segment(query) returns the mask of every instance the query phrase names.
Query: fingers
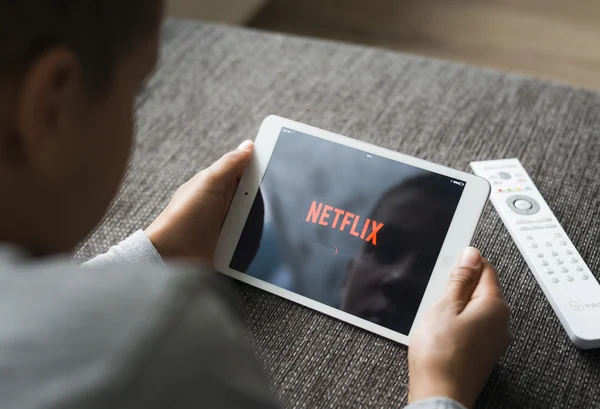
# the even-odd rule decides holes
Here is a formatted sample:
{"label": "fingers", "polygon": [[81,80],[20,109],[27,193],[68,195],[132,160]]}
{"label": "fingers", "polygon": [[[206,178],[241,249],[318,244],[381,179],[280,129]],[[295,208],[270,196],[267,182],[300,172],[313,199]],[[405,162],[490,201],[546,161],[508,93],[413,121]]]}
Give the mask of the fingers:
{"label": "fingers", "polygon": [[479,251],[475,248],[469,247],[464,251],[458,264],[451,273],[449,282],[447,286],[445,301],[448,302],[454,313],[460,313],[464,309],[471,299],[474,292],[480,281],[484,264],[484,261]]}
{"label": "fingers", "polygon": [[485,296],[490,297],[497,297],[504,298],[502,292],[498,275],[496,270],[490,263],[483,259],[483,269],[479,283],[475,289],[472,296],[473,299]]}
{"label": "fingers", "polygon": [[204,171],[203,175],[210,184],[223,184],[223,186],[236,181],[242,174],[250,161],[254,145],[252,141],[248,140],[240,145],[237,149],[226,154],[211,166]]}

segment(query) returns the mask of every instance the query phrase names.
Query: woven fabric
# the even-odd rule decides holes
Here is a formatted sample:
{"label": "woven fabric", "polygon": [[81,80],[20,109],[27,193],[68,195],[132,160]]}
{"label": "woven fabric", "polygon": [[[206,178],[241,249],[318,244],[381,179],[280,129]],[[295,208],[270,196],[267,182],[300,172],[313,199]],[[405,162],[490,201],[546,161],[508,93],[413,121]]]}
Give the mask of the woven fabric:
{"label": "woven fabric", "polygon": [[[492,71],[373,49],[171,19],[165,26],[162,63],[138,104],[139,134],[132,164],[122,190],[103,224],[78,251],[79,258],[87,258],[104,251],[137,229],[146,227],[165,205],[175,189],[194,174],[246,138],[253,138],[264,116],[276,114],[468,172],[469,161],[519,157],[593,272],[600,268],[600,161],[600,94]],[[271,378],[275,392],[289,408],[399,408],[407,401],[407,348],[246,285],[238,284],[236,298],[251,341]],[[497,266],[503,288],[513,312],[514,343],[493,374],[479,402],[479,408],[575,408],[600,407],[600,352],[581,352],[572,345],[495,211],[488,205],[473,243]]]}

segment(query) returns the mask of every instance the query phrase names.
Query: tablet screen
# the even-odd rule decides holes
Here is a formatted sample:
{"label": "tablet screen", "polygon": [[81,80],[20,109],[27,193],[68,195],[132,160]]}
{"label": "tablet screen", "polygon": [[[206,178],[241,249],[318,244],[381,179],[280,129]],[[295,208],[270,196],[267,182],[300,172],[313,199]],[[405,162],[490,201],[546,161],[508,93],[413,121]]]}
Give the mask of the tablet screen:
{"label": "tablet screen", "polygon": [[231,268],[405,335],[409,333],[465,186],[465,182],[283,127],[230,264]]}

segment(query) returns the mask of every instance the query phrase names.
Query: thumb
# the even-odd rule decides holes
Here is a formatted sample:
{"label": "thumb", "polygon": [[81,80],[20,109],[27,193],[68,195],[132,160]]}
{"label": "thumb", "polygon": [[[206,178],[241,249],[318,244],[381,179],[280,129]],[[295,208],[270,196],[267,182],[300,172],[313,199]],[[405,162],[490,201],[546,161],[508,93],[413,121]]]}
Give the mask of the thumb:
{"label": "thumb", "polygon": [[483,260],[479,251],[471,247],[467,247],[463,253],[458,264],[451,273],[445,297],[445,300],[451,304],[455,308],[455,312],[458,314],[462,312],[470,300],[482,274],[483,266]]}
{"label": "thumb", "polygon": [[211,166],[205,170],[204,175],[211,183],[229,183],[234,181],[241,176],[250,161],[254,145],[252,141],[248,140],[240,145],[236,150],[227,153]]}

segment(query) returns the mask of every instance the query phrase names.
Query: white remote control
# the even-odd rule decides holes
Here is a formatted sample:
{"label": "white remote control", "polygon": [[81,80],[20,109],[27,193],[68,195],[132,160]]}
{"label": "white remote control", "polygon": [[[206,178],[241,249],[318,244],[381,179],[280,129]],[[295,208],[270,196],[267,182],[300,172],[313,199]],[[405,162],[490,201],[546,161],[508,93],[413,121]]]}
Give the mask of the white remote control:
{"label": "white remote control", "polygon": [[579,348],[588,349],[600,347],[600,286],[559,223],[549,207],[518,159],[492,160],[491,161],[471,162],[471,166],[475,174],[488,180],[492,186],[491,201],[504,223],[573,343]]}

